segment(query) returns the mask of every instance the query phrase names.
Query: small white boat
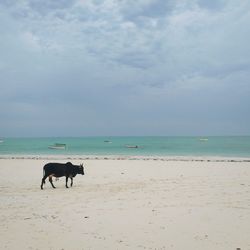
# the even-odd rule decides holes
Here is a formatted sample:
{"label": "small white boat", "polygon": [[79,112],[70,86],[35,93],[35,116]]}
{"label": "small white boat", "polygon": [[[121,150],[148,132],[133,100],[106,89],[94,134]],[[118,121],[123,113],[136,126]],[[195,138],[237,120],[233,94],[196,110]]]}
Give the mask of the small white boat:
{"label": "small white boat", "polygon": [[66,149],[66,144],[59,143],[55,143],[55,144],[48,147],[50,149]]}
{"label": "small white boat", "polygon": [[138,146],[136,145],[124,145],[128,148],[138,148]]}
{"label": "small white boat", "polygon": [[112,143],[112,141],[106,140],[103,142],[108,143]]}
{"label": "small white boat", "polygon": [[201,138],[198,140],[203,141],[208,141],[208,138]]}

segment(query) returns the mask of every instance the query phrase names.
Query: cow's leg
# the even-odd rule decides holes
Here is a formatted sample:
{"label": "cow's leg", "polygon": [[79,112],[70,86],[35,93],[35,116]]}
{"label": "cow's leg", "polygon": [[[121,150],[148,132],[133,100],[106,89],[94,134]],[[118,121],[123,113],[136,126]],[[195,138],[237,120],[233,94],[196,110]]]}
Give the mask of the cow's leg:
{"label": "cow's leg", "polygon": [[45,180],[48,176],[45,175],[42,179],[41,185],[41,189],[43,189],[43,185],[45,184]]}
{"label": "cow's leg", "polygon": [[68,184],[67,186],[68,180],[68,176],[66,176],[66,188],[68,188]]}
{"label": "cow's leg", "polygon": [[71,188],[73,185],[73,177],[71,177]]}
{"label": "cow's leg", "polygon": [[50,175],[49,178],[49,180],[53,188],[57,188],[53,185],[52,179],[52,176],[54,175]]}

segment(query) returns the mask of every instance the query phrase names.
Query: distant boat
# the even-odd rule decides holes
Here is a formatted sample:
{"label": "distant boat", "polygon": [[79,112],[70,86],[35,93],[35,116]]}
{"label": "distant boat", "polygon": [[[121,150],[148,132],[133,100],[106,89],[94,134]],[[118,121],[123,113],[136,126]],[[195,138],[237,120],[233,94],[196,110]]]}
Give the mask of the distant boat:
{"label": "distant boat", "polygon": [[201,138],[198,140],[203,141],[208,141],[208,138]]}
{"label": "distant boat", "polygon": [[106,140],[103,142],[108,143],[112,143],[112,141]]}
{"label": "distant boat", "polygon": [[66,149],[66,144],[59,143],[55,143],[55,144],[48,147],[50,149]]}
{"label": "distant boat", "polygon": [[130,148],[138,148],[138,146],[136,145],[125,145],[125,147]]}

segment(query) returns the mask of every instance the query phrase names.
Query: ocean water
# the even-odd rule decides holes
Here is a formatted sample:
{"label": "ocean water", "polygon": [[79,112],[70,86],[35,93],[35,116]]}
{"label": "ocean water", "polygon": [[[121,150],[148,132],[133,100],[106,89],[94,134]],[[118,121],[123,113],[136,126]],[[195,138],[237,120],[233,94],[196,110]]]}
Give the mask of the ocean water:
{"label": "ocean water", "polygon": [[[236,136],[228,137],[224,136],[212,137],[149,137],[88,137],[66,138],[3,138],[0,142],[0,156],[9,155],[33,155],[37,156],[48,155],[92,155],[109,156],[113,155],[126,156],[209,156],[232,157],[250,157],[250,136]],[[66,149],[50,149],[49,146],[56,143],[61,143],[66,144]]]}

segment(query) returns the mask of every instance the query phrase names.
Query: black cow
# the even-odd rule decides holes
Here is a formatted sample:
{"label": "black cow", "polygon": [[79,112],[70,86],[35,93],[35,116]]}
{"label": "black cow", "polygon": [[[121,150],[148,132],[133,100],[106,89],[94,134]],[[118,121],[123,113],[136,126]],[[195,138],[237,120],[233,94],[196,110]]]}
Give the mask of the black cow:
{"label": "black cow", "polygon": [[73,184],[73,176],[74,178],[77,174],[81,174],[84,175],[84,168],[82,164],[78,166],[76,165],[74,165],[70,162],[65,163],[67,164],[57,163],[50,163],[46,164],[43,168],[44,171],[44,175],[42,179],[41,185],[41,189],[43,189],[43,184],[45,184],[45,180],[48,176],[49,178],[49,180],[53,188],[55,188],[52,181],[52,177],[60,177],[65,176],[66,178],[66,188],[68,188],[67,181],[68,183],[68,178],[71,178],[71,188]]}

